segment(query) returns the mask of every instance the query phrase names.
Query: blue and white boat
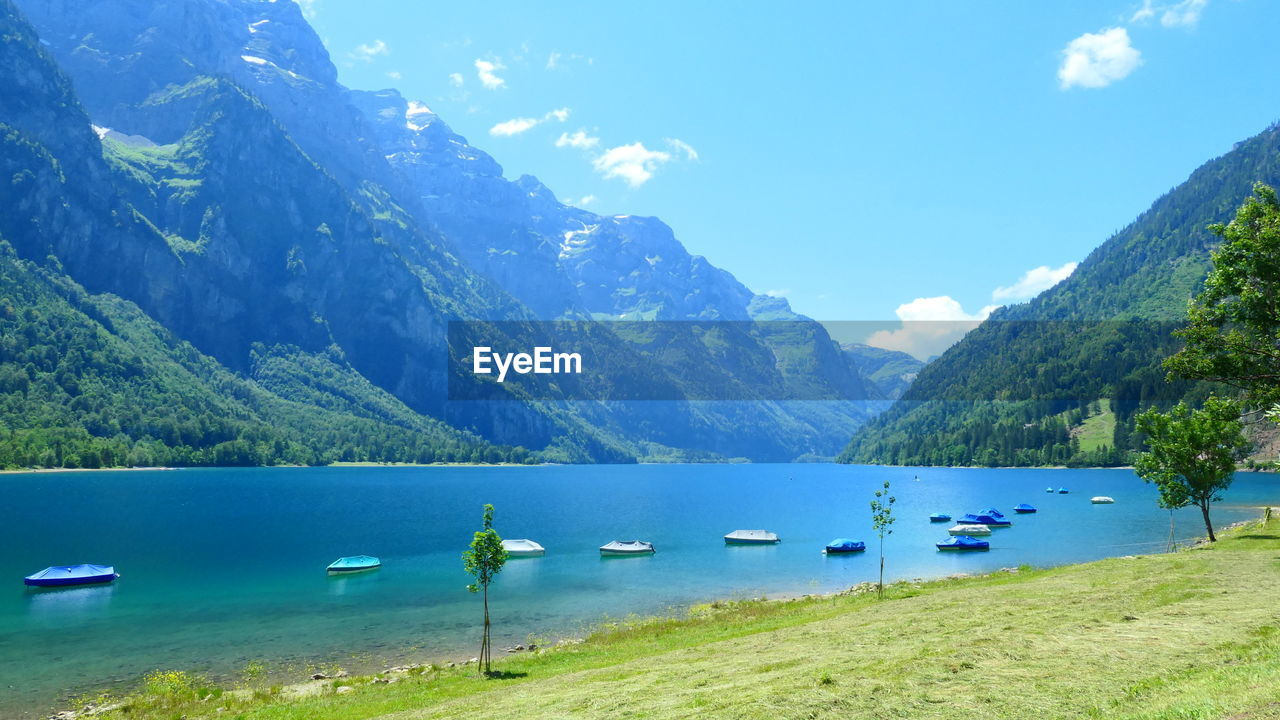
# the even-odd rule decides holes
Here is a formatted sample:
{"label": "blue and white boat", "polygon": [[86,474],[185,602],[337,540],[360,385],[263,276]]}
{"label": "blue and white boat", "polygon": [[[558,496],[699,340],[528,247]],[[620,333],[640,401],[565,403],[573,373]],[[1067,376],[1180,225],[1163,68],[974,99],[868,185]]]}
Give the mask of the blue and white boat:
{"label": "blue and white boat", "polygon": [[1064,487],[1060,487],[1057,491],[1058,494],[1066,494],[1070,493],[1068,489]]}
{"label": "blue and white boat", "polygon": [[1037,508],[1029,504],[1023,503],[1015,506],[1014,509],[1015,513],[1022,514],[1031,514],[1037,512]]}
{"label": "blue and white boat", "polygon": [[837,538],[828,543],[825,547],[824,552],[828,554],[843,554],[861,552],[866,550],[865,542],[844,538]]}
{"label": "blue and white boat", "polygon": [[996,517],[984,512],[976,514],[964,514],[957,522],[961,524],[976,524],[985,525],[989,527],[1010,527],[1013,523],[1003,516]]}
{"label": "blue and white boat", "polygon": [[1053,488],[1048,486],[1045,490],[1046,493],[1050,493],[1051,494],[1055,492]]}
{"label": "blue and white boat", "polygon": [[347,573],[360,572],[377,569],[381,566],[381,562],[379,558],[365,555],[341,557],[329,565],[326,570],[330,573]]}
{"label": "blue and white boat", "polygon": [[989,550],[989,542],[969,536],[955,536],[936,544],[937,549],[941,551],[982,551]]}
{"label": "blue and white boat", "polygon": [[35,587],[63,587],[81,585],[109,583],[120,577],[113,566],[108,566],[93,564],[79,564],[68,566],[52,566],[24,578],[24,585]]}
{"label": "blue and white boat", "polygon": [[946,522],[952,519],[949,514],[941,513],[934,513],[929,516],[930,521],[935,523],[940,522]]}

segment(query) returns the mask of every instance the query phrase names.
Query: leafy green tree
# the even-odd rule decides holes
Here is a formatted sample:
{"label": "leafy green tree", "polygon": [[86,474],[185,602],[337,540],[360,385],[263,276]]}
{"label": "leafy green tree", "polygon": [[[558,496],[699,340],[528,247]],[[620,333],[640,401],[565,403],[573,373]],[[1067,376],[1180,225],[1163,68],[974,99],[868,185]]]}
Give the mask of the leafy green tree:
{"label": "leafy green tree", "polygon": [[1193,409],[1181,402],[1168,413],[1162,413],[1153,408],[1137,416],[1137,427],[1146,437],[1148,450],[1140,455],[1135,465],[1136,473],[1146,481],[1155,483],[1161,492],[1161,506],[1194,505],[1200,508],[1210,541],[1217,541],[1210,518],[1210,506],[1231,483],[1237,459],[1247,450],[1248,444],[1242,432],[1239,403],[1212,394],[1199,409]]}
{"label": "leafy green tree", "polygon": [[877,589],[879,598],[883,598],[884,558],[884,541],[886,536],[892,533],[891,527],[895,520],[893,516],[893,506],[896,501],[895,497],[889,495],[890,484],[887,479],[883,485],[883,489],[875,491],[874,499],[870,502],[873,526],[879,538],[879,577]]}
{"label": "leafy green tree", "polygon": [[462,554],[464,569],[475,578],[475,582],[466,587],[472,593],[482,592],[484,601],[483,632],[480,656],[480,661],[483,674],[491,673],[491,628],[488,598],[489,586],[493,579],[502,569],[508,557],[508,553],[503,547],[501,538],[492,526],[494,508],[490,503],[483,506],[483,529],[475,533],[469,549]]}
{"label": "leafy green tree", "polygon": [[1223,239],[1221,246],[1212,253],[1213,266],[1201,292],[1190,302],[1187,326],[1175,333],[1186,341],[1185,348],[1167,360],[1164,366],[1174,374],[1189,378],[1219,381],[1243,389],[1248,405],[1255,407],[1274,405],[1280,400],[1280,202],[1274,189],[1258,182],[1254,187],[1254,195],[1246,200],[1230,223],[1213,225],[1209,229]]}

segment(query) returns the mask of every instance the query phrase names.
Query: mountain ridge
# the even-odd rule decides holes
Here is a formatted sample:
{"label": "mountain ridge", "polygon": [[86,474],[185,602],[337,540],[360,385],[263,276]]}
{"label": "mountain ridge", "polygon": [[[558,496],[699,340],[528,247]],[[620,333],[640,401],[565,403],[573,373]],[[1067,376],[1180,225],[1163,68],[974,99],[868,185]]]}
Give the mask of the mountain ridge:
{"label": "mountain ridge", "polygon": [[[840,457],[841,461],[898,464],[1012,465],[1124,465],[1141,445],[1133,427],[1133,415],[1148,407],[1167,407],[1182,399],[1197,403],[1214,388],[1207,383],[1168,382],[1160,362],[1180,347],[1171,332],[1182,323],[1188,302],[1210,269],[1209,251],[1218,243],[1208,225],[1229,220],[1257,182],[1280,185],[1280,126],[1273,124],[1217,158],[1210,159],[1088,255],[1071,276],[1027,303],[997,309],[988,319],[920,371],[918,378],[891,409],[859,430]],[[1116,416],[1115,432],[1102,448],[1082,449],[1072,433],[1094,403],[1106,398]]]}

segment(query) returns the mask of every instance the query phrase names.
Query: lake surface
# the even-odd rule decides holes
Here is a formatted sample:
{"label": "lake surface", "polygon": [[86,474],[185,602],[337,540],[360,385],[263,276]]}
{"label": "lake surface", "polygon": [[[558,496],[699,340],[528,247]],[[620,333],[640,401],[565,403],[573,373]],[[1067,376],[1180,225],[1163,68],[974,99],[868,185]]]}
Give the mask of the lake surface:
{"label": "lake surface", "polygon": [[[236,676],[249,661],[263,661],[299,680],[312,664],[333,663],[354,671],[405,660],[465,659],[476,654],[480,600],[467,592],[459,555],[478,526],[483,502],[496,505],[495,527],[504,537],[536,539],[548,549],[544,559],[512,559],[494,584],[492,605],[498,648],[540,637],[572,635],[608,618],[660,613],[710,599],[832,591],[875,578],[877,562],[868,506],[873,491],[891,480],[897,521],[885,547],[888,580],[982,572],[1020,564],[1051,565],[1164,550],[1169,515],[1155,506],[1156,492],[1128,470],[1058,470],[895,468],[811,464],[492,467],[207,469],[203,470],[0,474],[0,716],[36,717],[72,693],[106,687],[127,691],[142,674],[157,669],[186,669],[223,679]],[[1014,527],[992,531],[990,553],[938,553],[934,547],[950,524],[930,524],[931,512],[976,512],[991,505],[1012,517]],[[50,564],[113,563],[122,576],[114,585],[48,591],[26,590],[21,578]],[[1258,516],[1257,505],[1280,502],[1280,477],[1242,472],[1213,515],[1217,526]],[[329,578],[324,567],[341,555],[379,555],[385,567],[359,576]],[[612,539],[654,541],[655,556],[601,559],[597,548]],[[777,546],[725,547],[720,536],[734,529],[777,531],[784,541]],[[825,557],[821,547],[837,536],[864,539],[870,550],[863,555]],[[1197,510],[1177,514],[1180,538],[1203,534]],[[1023,501],[1036,505],[1039,514],[1014,516],[1012,506]],[[1090,505],[1092,495],[1112,495],[1115,505]],[[1061,485],[1072,489],[1069,495],[1044,493]]]}

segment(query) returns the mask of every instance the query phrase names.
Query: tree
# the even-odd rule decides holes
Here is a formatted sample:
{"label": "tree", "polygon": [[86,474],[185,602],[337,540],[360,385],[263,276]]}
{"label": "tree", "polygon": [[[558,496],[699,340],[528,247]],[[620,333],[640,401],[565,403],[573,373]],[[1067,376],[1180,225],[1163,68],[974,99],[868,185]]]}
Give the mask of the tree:
{"label": "tree", "polygon": [[1155,483],[1161,492],[1161,506],[1193,504],[1200,508],[1210,541],[1216,541],[1210,517],[1210,506],[1231,483],[1237,459],[1247,450],[1248,444],[1242,432],[1239,403],[1211,394],[1200,409],[1194,411],[1182,401],[1166,414],[1152,408],[1136,417],[1138,430],[1146,435],[1147,451],[1140,454],[1135,466],[1136,473],[1146,481]]}
{"label": "tree", "polygon": [[1212,225],[1210,230],[1224,239],[1222,245],[1212,253],[1213,268],[1205,281],[1204,289],[1190,302],[1187,325],[1176,333],[1186,341],[1186,347],[1165,361],[1165,366],[1171,373],[1189,378],[1219,381],[1243,390],[1250,407],[1270,406],[1280,401],[1280,202],[1274,189],[1258,182],[1254,187],[1254,195],[1246,200],[1230,223]]}
{"label": "tree", "polygon": [[1157,503],[1160,507],[1169,511],[1170,524],[1166,551],[1171,552],[1176,549],[1175,519],[1175,511],[1190,505],[1191,501],[1186,484],[1174,482],[1158,484],[1159,496]]}
{"label": "tree", "polygon": [[475,582],[466,587],[472,593],[482,592],[484,602],[483,632],[480,656],[482,673],[488,675],[491,671],[491,648],[490,619],[488,599],[489,586],[493,579],[502,569],[508,557],[508,553],[503,547],[501,538],[492,526],[494,507],[487,503],[483,507],[483,529],[475,533],[469,549],[463,552],[462,557],[465,570],[475,578]]}
{"label": "tree", "polygon": [[879,551],[880,559],[879,566],[878,597],[883,598],[884,558],[884,538],[892,533],[891,525],[894,521],[892,507],[897,498],[889,495],[890,482],[886,480],[883,485],[883,489],[875,491],[874,498],[870,503],[872,514],[873,527],[879,536]]}

